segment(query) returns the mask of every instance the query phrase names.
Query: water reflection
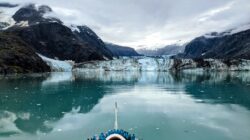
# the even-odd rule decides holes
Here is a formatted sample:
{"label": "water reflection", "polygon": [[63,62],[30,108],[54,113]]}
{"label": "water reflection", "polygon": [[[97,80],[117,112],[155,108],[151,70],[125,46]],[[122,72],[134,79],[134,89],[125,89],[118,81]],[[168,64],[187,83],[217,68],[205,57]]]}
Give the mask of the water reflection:
{"label": "water reflection", "polygon": [[250,89],[250,77],[249,73],[242,72],[226,73],[201,73],[197,74],[188,72],[182,73],[156,73],[150,72],[144,73],[102,72],[98,73],[94,72],[87,72],[83,73],[52,73],[33,75],[24,75],[5,77],[0,77],[0,137],[7,140],[20,139],[43,139],[50,140],[82,139],[113,127],[113,103],[118,100],[120,111],[120,125],[125,129],[137,134],[145,140],[160,139],[205,139],[231,140],[229,139],[246,140],[250,138],[248,131],[250,128],[250,97],[249,93]]}

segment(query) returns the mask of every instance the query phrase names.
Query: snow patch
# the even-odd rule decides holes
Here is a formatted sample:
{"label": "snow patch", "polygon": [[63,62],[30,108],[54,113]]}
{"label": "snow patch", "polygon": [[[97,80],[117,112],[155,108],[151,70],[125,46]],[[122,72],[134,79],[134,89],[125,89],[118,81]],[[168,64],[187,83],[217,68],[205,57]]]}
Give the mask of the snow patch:
{"label": "snow patch", "polygon": [[38,54],[42,59],[44,61],[50,66],[52,71],[55,72],[68,72],[72,71],[73,65],[74,65],[74,61],[69,60],[65,61],[57,60],[46,57],[42,55]]}
{"label": "snow patch", "polygon": [[28,27],[29,26],[29,22],[27,21],[21,21],[19,22],[15,25],[22,27]]}
{"label": "snow patch", "polygon": [[76,30],[76,32],[80,32],[79,28],[75,25],[69,25],[68,27],[73,31],[71,32],[75,32]]}

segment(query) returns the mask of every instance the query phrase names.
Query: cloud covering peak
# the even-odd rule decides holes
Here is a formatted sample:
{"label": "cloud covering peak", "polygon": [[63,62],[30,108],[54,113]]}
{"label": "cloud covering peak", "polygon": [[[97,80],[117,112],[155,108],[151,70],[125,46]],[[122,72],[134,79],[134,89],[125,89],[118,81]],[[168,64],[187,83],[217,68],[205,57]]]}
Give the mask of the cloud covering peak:
{"label": "cloud covering peak", "polygon": [[72,1],[64,0],[45,0],[41,1],[33,0],[10,0],[7,2],[22,4],[31,2],[39,4],[46,4],[50,6],[54,12],[53,14],[61,19],[66,24],[73,24],[86,25],[93,29],[103,40],[119,44],[136,48],[145,47],[149,48],[158,47],[173,43],[189,41],[195,37],[209,32],[218,31],[222,31],[241,26],[250,23],[250,0],[190,0],[120,0],[122,1],[114,0],[76,0]]}

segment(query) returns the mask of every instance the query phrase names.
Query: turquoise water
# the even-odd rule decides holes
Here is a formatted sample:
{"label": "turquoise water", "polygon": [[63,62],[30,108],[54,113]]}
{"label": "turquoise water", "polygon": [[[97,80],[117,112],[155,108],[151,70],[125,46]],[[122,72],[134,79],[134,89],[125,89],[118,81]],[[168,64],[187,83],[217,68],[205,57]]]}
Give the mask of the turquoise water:
{"label": "turquoise water", "polygon": [[192,73],[157,73],[153,72],[141,73],[108,73],[93,73],[53,73],[0,77],[0,140],[82,140],[99,133],[113,128],[114,118],[114,103],[118,101],[119,113],[119,127],[136,134],[140,138],[147,140],[166,139],[174,140],[250,140],[250,73],[241,72],[227,73],[200,73],[196,74]]}

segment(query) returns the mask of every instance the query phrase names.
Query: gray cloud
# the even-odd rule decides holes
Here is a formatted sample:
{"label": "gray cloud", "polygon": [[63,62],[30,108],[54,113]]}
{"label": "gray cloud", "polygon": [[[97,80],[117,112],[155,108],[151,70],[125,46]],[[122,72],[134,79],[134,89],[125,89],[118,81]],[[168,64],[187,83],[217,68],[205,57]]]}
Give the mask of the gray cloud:
{"label": "gray cloud", "polygon": [[19,3],[21,4],[31,2],[42,4],[47,4],[51,6],[55,12],[55,15],[61,18],[67,24],[71,23],[76,24],[85,24],[92,28],[103,40],[124,45],[126,45],[138,48],[138,46],[155,47],[162,46],[168,44],[174,43],[180,40],[187,41],[197,36],[214,31],[222,31],[249,23],[250,21],[250,4],[249,0],[76,0],[72,1],[64,0],[45,0],[41,1],[33,0],[10,0],[7,2]]}

